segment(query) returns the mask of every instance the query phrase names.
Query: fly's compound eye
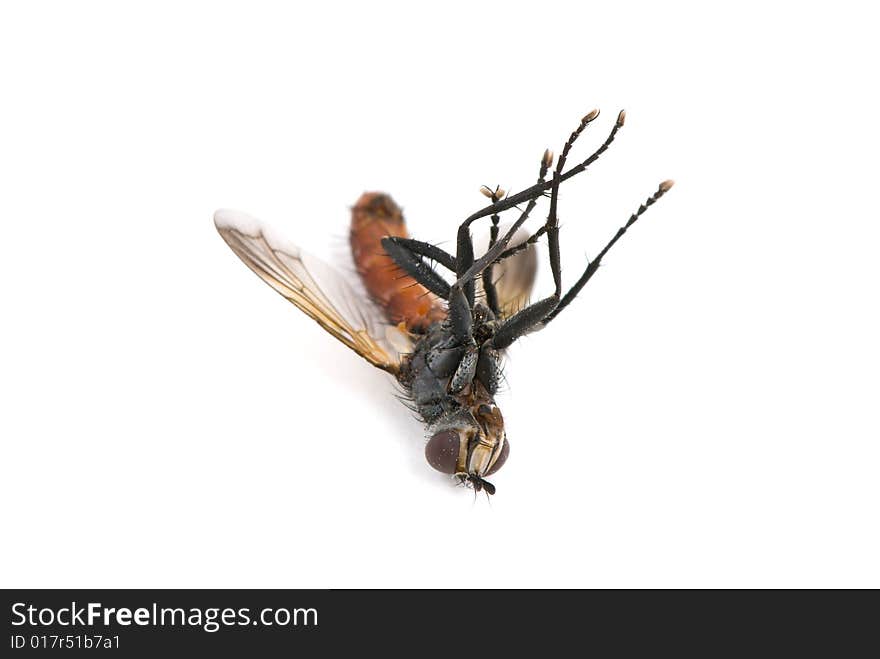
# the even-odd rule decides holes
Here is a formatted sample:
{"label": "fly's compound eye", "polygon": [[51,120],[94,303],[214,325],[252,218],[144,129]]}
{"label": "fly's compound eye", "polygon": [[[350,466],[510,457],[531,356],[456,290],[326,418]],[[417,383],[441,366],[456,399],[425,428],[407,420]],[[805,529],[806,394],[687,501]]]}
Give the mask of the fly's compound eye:
{"label": "fly's compound eye", "polygon": [[456,473],[458,460],[460,449],[460,441],[458,432],[450,430],[446,430],[434,434],[425,446],[425,455],[427,460],[431,467],[443,473],[450,474]]}
{"label": "fly's compound eye", "polygon": [[496,461],[488,471],[486,475],[491,475],[500,470],[506,461],[509,455],[509,441],[505,440],[502,449]]}

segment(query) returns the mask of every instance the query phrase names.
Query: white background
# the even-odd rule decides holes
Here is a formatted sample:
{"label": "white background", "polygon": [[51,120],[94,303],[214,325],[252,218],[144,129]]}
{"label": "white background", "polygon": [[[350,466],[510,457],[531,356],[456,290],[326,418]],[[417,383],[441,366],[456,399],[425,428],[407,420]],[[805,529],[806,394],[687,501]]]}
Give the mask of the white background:
{"label": "white background", "polygon": [[[0,585],[118,587],[611,586],[880,586],[878,372],[878,128],[876,23],[858,3],[736,3],[725,9],[703,3],[183,3],[11,2],[0,11],[0,200],[2,204],[2,447]],[[350,206],[363,190],[387,190],[403,205],[414,236],[451,242],[458,220],[485,204],[480,184],[529,185],[544,147],[559,148],[582,115],[596,106],[604,111],[574,152],[584,157],[602,140],[619,108],[628,109],[627,125],[610,151],[585,174],[566,184],[561,202],[564,277],[568,283],[663,178],[678,184],[617,246],[580,298],[546,331],[523,340],[508,355],[509,388],[500,398],[513,448],[490,504],[428,469],[422,454],[423,429],[394,398],[391,379],[348,352],[246,270],[216,235],[210,216],[217,207],[235,207],[260,217],[290,239],[331,260],[344,252]]]}

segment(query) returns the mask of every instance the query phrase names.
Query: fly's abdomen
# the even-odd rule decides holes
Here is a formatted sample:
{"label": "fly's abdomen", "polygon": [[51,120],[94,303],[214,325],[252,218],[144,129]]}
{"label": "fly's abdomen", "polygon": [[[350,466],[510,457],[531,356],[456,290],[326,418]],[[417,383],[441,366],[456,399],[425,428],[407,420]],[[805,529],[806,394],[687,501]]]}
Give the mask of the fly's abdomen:
{"label": "fly's abdomen", "polygon": [[383,307],[390,322],[397,324],[403,322],[409,330],[423,331],[432,323],[445,318],[446,312],[442,302],[412,278],[402,272],[382,248],[381,241],[385,236],[408,237],[404,219],[401,210],[390,196],[382,193],[368,192],[362,195],[353,208],[350,233],[350,243],[354,262],[368,292],[373,299]]}

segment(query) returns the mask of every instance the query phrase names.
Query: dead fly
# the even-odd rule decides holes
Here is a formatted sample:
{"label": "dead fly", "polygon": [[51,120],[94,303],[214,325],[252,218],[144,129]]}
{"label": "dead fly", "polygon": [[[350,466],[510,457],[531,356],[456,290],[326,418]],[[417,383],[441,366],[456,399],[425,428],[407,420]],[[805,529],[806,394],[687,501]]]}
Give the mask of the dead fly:
{"label": "dead fly", "polygon": [[[541,159],[536,184],[509,196],[502,189],[481,189],[492,203],[463,220],[458,229],[454,255],[408,236],[401,210],[387,194],[364,193],[352,210],[350,241],[353,259],[371,300],[361,299],[336,271],[296,247],[282,244],[268,235],[254,220],[240,213],[220,210],[215,216],[216,227],[227,244],[260,277],[339,340],[375,366],[393,374],[429,431],[424,453],[430,466],[479,491],[494,495],[495,487],[485,479],[503,466],[510,452],[503,417],[495,402],[504,351],[522,335],[544,328],[566,308],[596,272],[603,257],[636,220],[673,185],[665,180],[587,266],[577,281],[563,294],[561,275],[557,208],[560,184],[587,169],[610,146],[626,117],[622,111],[602,145],[586,159],[565,170],[571,147],[598,114],[595,110],[584,117],[563,148],[549,177],[554,158],[548,149]],[[554,288],[550,296],[529,303],[536,268],[535,243],[545,235]],[[476,259],[470,226],[486,216],[491,220],[488,250]],[[521,229],[541,198],[550,197],[546,222],[531,235]],[[518,218],[501,234],[500,215],[514,208]],[[451,272],[451,285],[432,265]]]}

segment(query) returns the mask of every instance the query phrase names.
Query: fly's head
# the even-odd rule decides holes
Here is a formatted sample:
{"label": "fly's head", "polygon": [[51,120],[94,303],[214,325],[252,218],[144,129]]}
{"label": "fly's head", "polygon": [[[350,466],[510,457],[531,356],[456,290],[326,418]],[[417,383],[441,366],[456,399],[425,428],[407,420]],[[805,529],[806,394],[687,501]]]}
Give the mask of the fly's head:
{"label": "fly's head", "polygon": [[456,476],[461,483],[480,491],[484,490],[491,495],[495,493],[494,485],[484,479],[499,470],[507,460],[509,448],[504,429],[504,422],[500,410],[489,397],[472,401],[470,405],[442,418],[430,428],[431,436],[424,449],[428,463],[438,471]]}

